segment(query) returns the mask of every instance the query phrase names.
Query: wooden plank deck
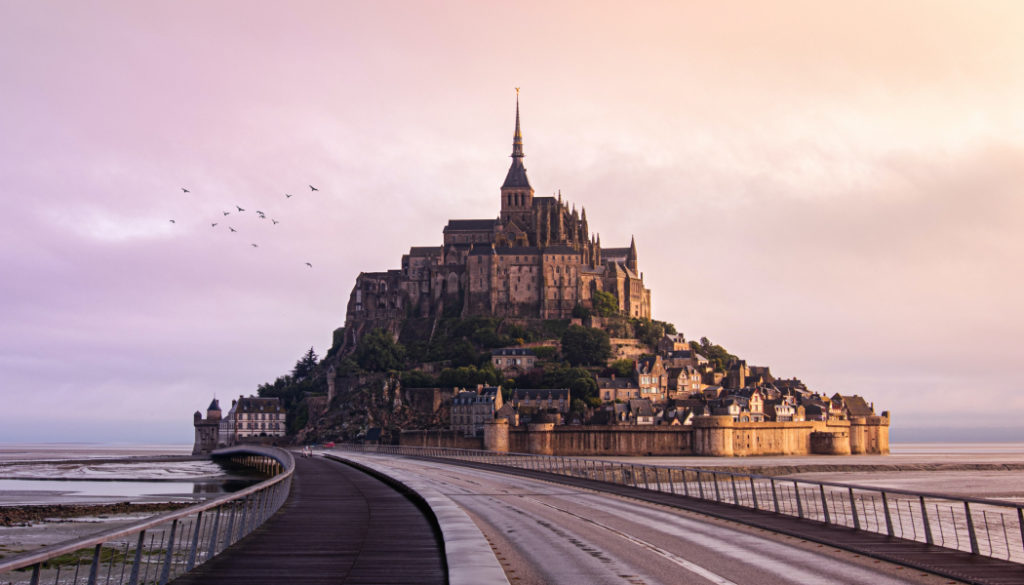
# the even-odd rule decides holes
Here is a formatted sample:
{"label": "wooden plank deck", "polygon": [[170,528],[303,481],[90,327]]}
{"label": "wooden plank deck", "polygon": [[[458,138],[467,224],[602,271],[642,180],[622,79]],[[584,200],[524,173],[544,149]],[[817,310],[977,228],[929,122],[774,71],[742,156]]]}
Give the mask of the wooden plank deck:
{"label": "wooden plank deck", "polygon": [[176,585],[213,584],[279,585],[289,583],[318,584],[407,584],[440,585],[447,582],[443,550],[433,524],[411,500],[380,480],[339,462],[318,458],[298,458],[290,498],[277,514],[233,547],[203,565],[173,581]]}
{"label": "wooden plank deck", "polygon": [[607,492],[684,509],[843,549],[977,585],[1024,585],[1024,565],[999,559],[974,555],[969,553],[865,531],[861,531],[777,514],[692,498],[585,479],[562,476],[540,471],[517,469],[500,466],[438,458],[438,462],[461,465],[530,477]]}

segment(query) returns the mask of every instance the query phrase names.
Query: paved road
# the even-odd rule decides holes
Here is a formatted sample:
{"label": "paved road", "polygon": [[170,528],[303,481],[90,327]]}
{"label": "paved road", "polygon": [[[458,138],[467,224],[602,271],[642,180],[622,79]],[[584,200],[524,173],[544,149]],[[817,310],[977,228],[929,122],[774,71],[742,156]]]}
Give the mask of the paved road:
{"label": "paved road", "polygon": [[684,584],[819,585],[825,583],[872,585],[920,584],[937,585],[957,582],[818,545],[671,508],[542,481],[433,462],[345,454],[379,470],[391,468],[417,476],[454,501],[474,519],[495,550],[511,582],[516,585],[549,584],[629,585]]}

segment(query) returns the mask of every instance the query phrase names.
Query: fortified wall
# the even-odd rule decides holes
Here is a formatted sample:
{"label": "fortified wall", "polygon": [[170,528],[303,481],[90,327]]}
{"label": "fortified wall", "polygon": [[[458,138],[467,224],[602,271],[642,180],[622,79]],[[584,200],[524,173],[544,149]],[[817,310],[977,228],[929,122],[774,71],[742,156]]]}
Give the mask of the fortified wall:
{"label": "fortified wall", "polygon": [[482,449],[491,451],[575,456],[734,456],[889,454],[889,417],[856,417],[848,421],[760,422],[736,422],[727,416],[697,417],[691,427],[631,426],[572,426],[543,423],[511,428],[505,419],[486,424],[483,437],[465,437],[453,431],[410,431],[401,433],[401,444],[406,445]]}

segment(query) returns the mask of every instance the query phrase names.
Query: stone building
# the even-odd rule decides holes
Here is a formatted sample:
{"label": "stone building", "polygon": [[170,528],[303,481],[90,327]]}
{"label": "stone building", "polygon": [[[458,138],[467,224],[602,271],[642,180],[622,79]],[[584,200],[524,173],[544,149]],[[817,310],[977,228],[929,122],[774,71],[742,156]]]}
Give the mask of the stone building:
{"label": "stone building", "polygon": [[495,417],[495,413],[503,407],[503,401],[500,387],[481,387],[474,391],[466,391],[460,392],[452,399],[451,410],[451,428],[466,435],[482,435],[485,423],[493,421]]}
{"label": "stone building", "polygon": [[644,286],[635,239],[627,247],[603,248],[599,235],[591,233],[585,209],[578,210],[563,199],[560,192],[552,196],[537,196],[526,174],[517,95],[512,162],[499,191],[499,214],[493,219],[451,219],[442,231],[442,246],[413,247],[401,258],[401,267],[383,272],[364,272],[358,276],[348,302],[344,344],[350,346],[375,326],[395,330],[395,324],[407,317],[435,317],[439,315],[484,315],[521,318],[569,319],[577,306],[592,308],[594,291],[613,293],[622,314],[639,318],[651,318],[650,291]]}
{"label": "stone building", "polygon": [[233,401],[230,419],[233,429],[233,442],[243,442],[247,439],[258,437],[283,437],[286,433],[285,410],[278,398],[244,397],[240,395],[238,401]]}
{"label": "stone building", "polygon": [[495,349],[491,351],[491,363],[496,369],[504,374],[517,374],[534,368],[536,364],[537,358],[532,349],[515,347],[517,348],[505,348]]}
{"label": "stone building", "polygon": [[216,398],[212,400],[207,410],[207,416],[204,420],[199,410],[194,413],[195,442],[192,454],[206,454],[218,448],[249,442],[270,442],[286,435],[286,412],[278,398],[240,397],[232,402],[232,406],[225,417]]}
{"label": "stone building", "polygon": [[194,425],[195,433],[194,446],[192,454],[196,455],[209,453],[218,448],[219,436],[219,429],[222,419],[222,413],[218,401],[215,397],[208,406],[206,419],[203,419],[201,412],[197,410],[194,414]]}

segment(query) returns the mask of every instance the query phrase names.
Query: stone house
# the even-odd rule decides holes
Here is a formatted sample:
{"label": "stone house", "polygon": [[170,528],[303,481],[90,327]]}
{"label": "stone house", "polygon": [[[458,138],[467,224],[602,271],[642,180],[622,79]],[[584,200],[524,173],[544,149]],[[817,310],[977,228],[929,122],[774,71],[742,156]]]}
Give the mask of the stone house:
{"label": "stone house", "polygon": [[526,348],[515,347],[513,348],[503,348],[491,350],[491,363],[496,369],[504,374],[517,374],[534,368],[537,362],[537,358],[532,349]]}
{"label": "stone house", "polygon": [[746,388],[735,393],[747,399],[747,407],[749,411],[749,422],[762,422],[765,420],[764,407],[764,396],[762,392],[759,388]]}
{"label": "stone house", "polygon": [[669,398],[686,398],[691,395],[700,393],[702,386],[702,377],[699,371],[695,368],[691,366],[666,368],[667,387]]}
{"label": "stone house", "polygon": [[508,400],[518,411],[526,408],[535,409],[539,411],[556,411],[562,414],[568,413],[571,405],[570,389],[566,388],[559,389],[512,389]]}
{"label": "stone house", "polygon": [[690,344],[687,342],[682,334],[678,334],[670,335],[666,334],[658,342],[657,347],[657,351],[662,354],[684,350],[690,350]]}
{"label": "stone house", "polygon": [[460,392],[453,398],[451,406],[451,428],[468,436],[482,435],[484,424],[494,420],[496,412],[503,407],[501,387],[478,387],[477,391],[466,391]]}
{"label": "stone house", "polygon": [[694,351],[689,349],[677,350],[664,353],[664,362],[666,367],[690,367],[702,369],[708,366],[709,362],[705,357]]}
{"label": "stone house", "polygon": [[650,399],[642,398],[640,399],[633,399],[628,401],[629,419],[632,424],[639,425],[655,425],[655,411],[652,403]]}
{"label": "stone house", "polygon": [[640,391],[640,397],[648,399],[655,403],[661,403],[667,400],[668,384],[667,372],[663,364],[661,356],[656,355],[639,359],[635,362],[634,371],[634,376]]}
{"label": "stone house", "polygon": [[231,410],[228,416],[229,427],[234,436],[231,445],[256,437],[284,437],[286,433],[286,411],[278,398],[250,397],[239,396],[237,401],[233,400]]}
{"label": "stone house", "polygon": [[831,403],[840,405],[838,408],[841,413],[842,418],[848,419],[851,417],[869,417],[875,415],[873,405],[869,405],[864,398],[858,395],[844,396],[838,393],[831,398]]}
{"label": "stone house", "polygon": [[627,378],[618,378],[613,374],[609,377],[597,377],[598,392],[601,400],[606,403],[623,402],[640,397],[640,391],[639,387],[634,380]]}

